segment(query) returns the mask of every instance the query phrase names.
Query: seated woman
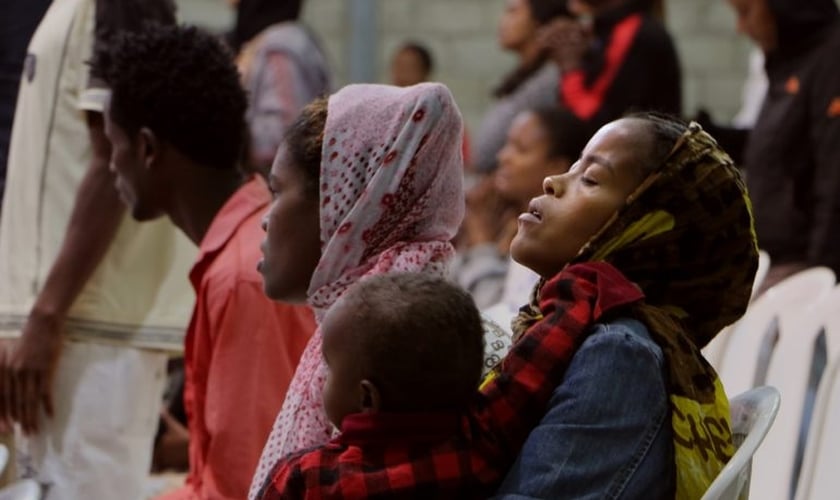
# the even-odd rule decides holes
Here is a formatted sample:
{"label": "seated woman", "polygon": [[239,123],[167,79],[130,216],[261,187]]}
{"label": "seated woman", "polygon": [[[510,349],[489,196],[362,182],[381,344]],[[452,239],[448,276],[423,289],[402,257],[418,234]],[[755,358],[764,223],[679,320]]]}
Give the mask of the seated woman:
{"label": "seated woman", "polygon": [[[736,320],[746,308],[758,259],[749,201],[743,183],[731,160],[700,127],[653,116],[620,119],[599,129],[569,173],[546,178],[543,196],[534,199],[521,217],[512,248],[514,257],[543,276],[532,305],[518,317],[521,335],[463,412],[433,433],[418,432],[417,446],[392,454],[386,428],[364,427],[367,440],[343,460],[309,460],[303,451],[285,458],[294,475],[273,474],[264,486],[262,498],[380,497],[485,498],[495,493],[508,498],[699,498],[733,453],[727,398],[717,377],[699,351],[724,325]],[[425,420],[415,418],[415,428],[428,427]],[[370,460],[358,460],[360,451]]]}
{"label": "seated woman", "polygon": [[[266,294],[275,300],[309,303],[319,323],[327,309],[358,279],[370,275],[396,272],[424,272],[443,277],[455,252],[451,243],[463,216],[462,118],[449,90],[441,84],[426,83],[406,88],[377,85],[349,85],[329,98],[309,104],[289,130],[272,167],[268,183],[275,197],[263,223],[266,235],[261,266]],[[317,330],[304,352],[257,469],[248,498],[254,498],[270,467],[287,453],[325,443],[334,431],[325,414],[321,397],[327,370],[321,353],[322,335]]]}
{"label": "seated woman", "polygon": [[552,107],[525,110],[517,115],[508,131],[507,140],[498,155],[498,169],[467,195],[467,210],[463,224],[458,257],[451,273],[461,286],[471,293],[481,309],[495,305],[506,297],[515,297],[516,308],[537,282],[537,275],[512,262],[509,257],[510,243],[517,230],[517,216],[526,210],[530,200],[541,193],[543,179],[548,176],[565,173],[580,154],[592,132],[585,123],[567,111]]}
{"label": "seated woman", "polygon": [[[562,283],[563,270],[596,262],[609,263],[642,291],[646,299],[621,314],[598,321],[583,320],[569,340],[570,358],[561,383],[553,390],[547,411],[525,442],[521,452],[497,494],[504,498],[699,498],[733,452],[729,422],[728,401],[718,377],[699,351],[725,326],[737,320],[746,309],[757,264],[757,251],[751,208],[742,179],[730,159],[696,123],[688,126],[660,116],[636,116],[615,121],[602,128],[589,142],[581,158],[567,174],[545,179],[545,195],[532,201],[512,245],[513,258],[544,276],[530,305],[523,308],[513,326],[520,333],[574,314],[577,300],[560,309],[555,298],[575,291]],[[596,304],[610,299],[610,288],[589,292]]]}

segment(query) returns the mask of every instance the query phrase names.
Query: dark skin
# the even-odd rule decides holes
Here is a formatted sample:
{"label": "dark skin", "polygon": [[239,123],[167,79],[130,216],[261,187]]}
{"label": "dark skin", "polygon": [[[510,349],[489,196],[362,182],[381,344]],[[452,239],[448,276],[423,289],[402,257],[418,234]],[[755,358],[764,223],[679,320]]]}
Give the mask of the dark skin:
{"label": "dark skin", "polygon": [[64,325],[68,311],[109,248],[124,213],[124,209],[113,187],[113,175],[109,172],[110,144],[105,136],[102,113],[88,112],[87,121],[92,150],[91,163],[79,187],[62,246],[23,328],[20,339],[8,346],[2,361],[4,368],[0,382],[0,422],[8,426],[12,420],[19,422],[25,434],[39,433],[39,412],[42,407],[49,418],[54,414],[52,386],[55,371],[61,351]]}

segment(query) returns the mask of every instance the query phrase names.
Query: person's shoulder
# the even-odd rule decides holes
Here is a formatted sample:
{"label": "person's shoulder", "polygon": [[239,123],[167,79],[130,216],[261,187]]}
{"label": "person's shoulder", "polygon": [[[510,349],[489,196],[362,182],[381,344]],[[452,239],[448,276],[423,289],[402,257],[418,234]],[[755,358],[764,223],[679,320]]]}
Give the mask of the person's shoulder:
{"label": "person's shoulder", "polygon": [[663,23],[651,14],[634,14],[639,20],[639,24],[633,39],[633,45],[638,49],[658,50],[669,49],[674,45],[673,39]]}
{"label": "person's shoulder", "polygon": [[551,61],[546,61],[533,75],[520,86],[521,92],[535,91],[544,91],[548,90],[555,93],[560,76],[560,72],[556,64]]}
{"label": "person's shoulder", "polygon": [[[829,28],[824,40],[822,44],[820,44],[819,52],[824,53],[826,58],[831,57],[835,57],[839,49],[840,51],[840,19],[839,21],[834,22],[831,28]],[[823,65],[825,66],[837,68],[833,65]]]}
{"label": "person's shoulder", "polygon": [[622,317],[593,325],[590,333],[583,343],[580,349],[603,349],[608,348],[614,351],[623,351],[634,352],[650,356],[660,364],[664,364],[664,355],[661,348],[653,339],[646,325],[635,319],[627,317]]}
{"label": "person's shoulder", "polygon": [[288,493],[292,491],[302,491],[338,474],[338,466],[347,461],[341,457],[347,451],[346,447],[332,441],[326,444],[298,451],[291,454],[282,459],[276,466],[272,475],[272,484],[276,492]]}

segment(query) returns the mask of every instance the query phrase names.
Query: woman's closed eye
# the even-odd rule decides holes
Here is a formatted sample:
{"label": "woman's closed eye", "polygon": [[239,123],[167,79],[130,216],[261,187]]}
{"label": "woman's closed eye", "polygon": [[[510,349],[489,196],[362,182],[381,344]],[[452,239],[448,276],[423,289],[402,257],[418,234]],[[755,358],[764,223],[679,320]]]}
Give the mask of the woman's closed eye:
{"label": "woman's closed eye", "polygon": [[598,185],[598,184],[597,180],[589,176],[585,175],[584,175],[580,177],[581,184],[582,183],[586,186],[590,187]]}

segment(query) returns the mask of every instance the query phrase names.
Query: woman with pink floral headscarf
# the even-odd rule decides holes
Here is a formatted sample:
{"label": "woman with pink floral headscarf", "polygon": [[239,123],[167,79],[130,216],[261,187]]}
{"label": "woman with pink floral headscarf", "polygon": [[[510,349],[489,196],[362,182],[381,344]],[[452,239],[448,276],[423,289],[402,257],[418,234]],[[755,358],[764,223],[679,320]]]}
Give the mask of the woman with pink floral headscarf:
{"label": "woman with pink floral headscarf", "polygon": [[[275,299],[292,302],[306,301],[313,309],[318,321],[348,287],[364,276],[394,272],[427,272],[444,276],[454,251],[449,242],[456,232],[463,215],[462,158],[461,154],[462,120],[449,90],[441,84],[428,83],[405,88],[376,85],[350,85],[326,100],[309,105],[289,131],[273,165],[268,183],[275,197],[263,223],[266,233],[260,270],[263,275],[266,294]],[[321,403],[326,371],[321,352],[322,337],[318,330],[310,341],[302,357],[255,474],[249,497],[253,498],[274,463],[286,454],[326,442],[334,432]]]}

